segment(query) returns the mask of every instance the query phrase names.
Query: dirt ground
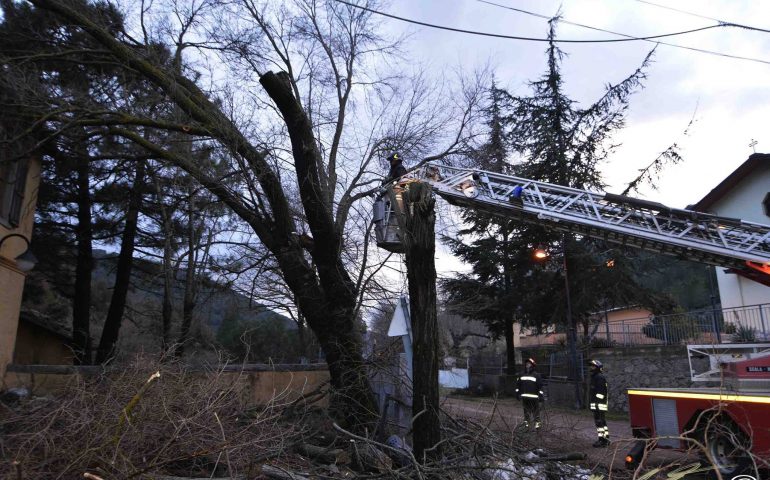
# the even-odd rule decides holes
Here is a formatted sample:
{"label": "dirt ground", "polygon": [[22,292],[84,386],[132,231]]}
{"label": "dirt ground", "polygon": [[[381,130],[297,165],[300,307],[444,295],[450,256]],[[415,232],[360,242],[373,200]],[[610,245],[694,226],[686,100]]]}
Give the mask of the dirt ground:
{"label": "dirt ground", "polygon": [[[612,443],[609,448],[594,448],[590,445],[596,440],[596,430],[591,413],[586,411],[576,412],[571,410],[550,408],[546,405],[543,414],[544,426],[533,440],[533,444],[554,453],[583,452],[589,456],[583,464],[599,473],[612,469],[618,477],[625,477],[625,457],[632,444],[631,430],[628,420],[607,420]],[[448,396],[443,401],[443,409],[453,416],[470,418],[483,423],[489,422],[489,427],[495,430],[510,431],[523,421],[523,413],[520,402],[509,398],[499,399],[484,397],[468,397]],[[658,450],[651,453],[646,464],[650,467],[677,464],[685,465],[697,462],[697,457],[680,452]]]}

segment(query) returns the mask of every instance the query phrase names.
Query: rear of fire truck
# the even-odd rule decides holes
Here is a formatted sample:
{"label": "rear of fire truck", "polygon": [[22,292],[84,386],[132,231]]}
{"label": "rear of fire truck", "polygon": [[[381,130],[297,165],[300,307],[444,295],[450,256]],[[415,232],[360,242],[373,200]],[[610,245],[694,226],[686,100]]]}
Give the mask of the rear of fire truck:
{"label": "rear of fire truck", "polygon": [[[628,390],[630,421],[634,437],[639,439],[626,458],[626,466],[633,469],[641,462],[646,451],[656,448],[663,448],[698,451],[704,467],[713,467],[712,477],[717,479],[716,470],[723,479],[750,478],[759,471],[768,469],[770,458],[770,344],[688,345],[692,380],[718,386],[695,388],[641,388]],[[693,370],[693,358],[704,355],[709,361],[709,368],[701,373]]]}

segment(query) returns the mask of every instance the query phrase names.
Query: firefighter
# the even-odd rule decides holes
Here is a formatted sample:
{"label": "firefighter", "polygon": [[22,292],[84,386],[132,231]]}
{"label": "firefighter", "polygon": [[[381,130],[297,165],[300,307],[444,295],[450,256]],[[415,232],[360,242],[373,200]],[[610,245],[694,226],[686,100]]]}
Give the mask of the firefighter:
{"label": "firefighter", "polygon": [[593,359],[590,363],[591,378],[589,395],[589,408],[593,412],[597,433],[598,439],[592,446],[596,448],[609,446],[610,442],[609,437],[609,432],[605,416],[608,409],[608,387],[606,379],[602,372],[603,366],[601,361]]}
{"label": "firefighter", "polygon": [[406,174],[407,171],[402,162],[401,154],[397,153],[392,153],[388,158],[390,169],[387,178],[385,179],[385,183],[390,182]]}
{"label": "firefighter", "polygon": [[544,395],[542,389],[542,382],[540,374],[536,370],[536,361],[532,358],[528,358],[525,363],[525,373],[518,378],[515,392],[516,398],[522,401],[524,416],[524,427],[529,428],[533,426],[537,431],[541,426],[540,407],[540,403],[544,401]]}

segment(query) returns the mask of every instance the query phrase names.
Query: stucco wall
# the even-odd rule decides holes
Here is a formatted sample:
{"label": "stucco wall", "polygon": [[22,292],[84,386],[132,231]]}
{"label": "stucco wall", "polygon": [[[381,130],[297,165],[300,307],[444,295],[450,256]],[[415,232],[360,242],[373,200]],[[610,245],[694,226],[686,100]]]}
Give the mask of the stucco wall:
{"label": "stucco wall", "polygon": [[[737,184],[726,194],[711,206],[710,212],[722,216],[730,217],[767,225],[770,224],[770,217],[765,214],[762,205],[763,200],[770,190],[770,164],[757,167],[752,173]],[[760,284],[733,274],[724,273],[725,269],[717,268],[717,277],[722,307],[727,308],[770,303],[770,288]]]}
{"label": "stucco wall", "polygon": [[[214,374],[199,372],[193,374],[204,376],[214,381],[229,385],[236,384],[238,390],[247,404],[255,406],[267,404],[271,402],[288,403],[317,389],[330,379],[328,370],[315,368],[311,370],[298,370],[282,369],[282,371],[227,371]],[[4,377],[5,388],[24,387],[28,389],[35,395],[55,395],[61,393],[71,383],[85,377],[93,378],[101,374],[101,367],[68,367],[24,366],[15,364],[10,366]],[[56,371],[61,373],[45,373]]]}
{"label": "stucco wall", "polygon": [[[5,374],[6,365],[12,361],[18,325],[18,321],[25,275],[16,269],[15,265],[0,256],[0,377]],[[0,229],[0,238],[5,234]]]}
{"label": "stucco wall", "polygon": [[[12,360],[18,324],[25,274],[17,269],[14,260],[17,256],[24,252],[27,247],[26,243],[20,238],[7,238],[0,247],[0,379],[4,376],[6,367]],[[18,228],[12,229],[0,224],[0,239],[14,233],[23,235],[26,239],[31,240],[40,173],[40,163],[36,160],[29,160],[25,190],[25,195]]]}

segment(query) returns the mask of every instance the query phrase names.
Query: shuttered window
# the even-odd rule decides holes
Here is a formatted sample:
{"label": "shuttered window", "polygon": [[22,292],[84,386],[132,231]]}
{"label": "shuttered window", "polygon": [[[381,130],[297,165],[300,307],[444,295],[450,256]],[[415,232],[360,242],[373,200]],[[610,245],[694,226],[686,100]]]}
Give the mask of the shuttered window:
{"label": "shuttered window", "polygon": [[27,173],[27,161],[19,159],[12,159],[7,149],[0,147],[0,222],[10,227],[17,227],[20,222],[20,218],[23,205]]}

